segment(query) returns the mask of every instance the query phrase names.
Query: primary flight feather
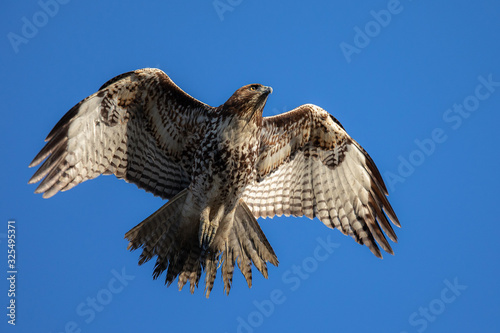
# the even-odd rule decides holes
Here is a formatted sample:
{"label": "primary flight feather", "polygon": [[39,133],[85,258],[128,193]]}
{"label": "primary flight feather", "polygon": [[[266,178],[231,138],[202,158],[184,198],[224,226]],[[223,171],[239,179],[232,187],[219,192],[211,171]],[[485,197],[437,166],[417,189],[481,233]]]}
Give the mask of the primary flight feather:
{"label": "primary flight feather", "polygon": [[380,246],[388,253],[393,253],[386,236],[396,243],[397,237],[389,221],[398,226],[399,222],[387,199],[387,190],[380,174],[367,152],[348,135],[340,123],[330,114],[318,106],[306,104],[286,113],[271,117],[262,117],[263,109],[272,88],[257,84],[250,84],[239,89],[220,107],[212,107],[193,98],[182,90],[161,70],[147,68],[122,74],[105,83],[97,92],[78,103],[58,122],[46,138],[47,143],[31,163],[30,168],[43,162],[28,183],[41,182],[35,192],[47,199],[60,191],[65,191],[86,180],[105,174],[112,174],[169,201],[156,212],[125,234],[131,249],[142,248],[139,264],[157,257],[153,275],[156,279],[166,270],[166,283],[171,284],[177,277],[180,290],[189,280],[191,293],[196,288],[204,269],[206,297],[211,293],[217,272],[220,266],[226,294],[230,291],[235,263],[239,267],[250,287],[252,279],[252,263],[267,279],[267,261],[278,266],[278,259],[255,218],[286,215],[316,217],[329,227],[351,236],[359,243],[367,246],[376,256],[381,257]]}

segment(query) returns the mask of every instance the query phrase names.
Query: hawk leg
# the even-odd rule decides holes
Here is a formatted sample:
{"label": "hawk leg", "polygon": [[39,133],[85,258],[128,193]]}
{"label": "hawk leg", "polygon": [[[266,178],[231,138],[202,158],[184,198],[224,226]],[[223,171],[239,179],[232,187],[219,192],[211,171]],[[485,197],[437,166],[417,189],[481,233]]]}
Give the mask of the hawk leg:
{"label": "hawk leg", "polygon": [[199,243],[202,250],[206,250],[212,244],[218,229],[221,220],[223,216],[224,211],[224,207],[222,204],[217,211],[216,215],[210,221],[210,214],[211,210],[209,205],[202,211],[200,218],[199,237]]}

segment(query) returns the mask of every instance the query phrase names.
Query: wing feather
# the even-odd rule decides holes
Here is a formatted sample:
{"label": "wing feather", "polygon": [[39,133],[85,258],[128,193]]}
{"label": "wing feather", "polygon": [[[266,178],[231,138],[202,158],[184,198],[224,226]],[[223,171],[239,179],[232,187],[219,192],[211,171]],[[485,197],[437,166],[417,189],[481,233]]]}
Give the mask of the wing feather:
{"label": "wing feather", "polygon": [[94,178],[101,174],[112,174],[165,199],[169,199],[189,185],[190,181],[193,149],[197,147],[207,115],[213,108],[193,98],[182,90],[161,70],[148,68],[122,74],[104,84],[99,91],[81,101],[67,112],[49,133],[46,139],[47,143],[31,162],[30,168],[45,161],[28,183],[41,182],[36,191],[48,198],[60,191],[65,191],[86,180]]}
{"label": "wing feather", "polygon": [[340,123],[323,109],[314,105],[306,104],[281,115],[264,118],[260,154],[257,166],[258,179],[247,187],[243,195],[243,199],[256,217],[270,217],[277,215],[317,217],[328,227],[338,229],[343,233],[352,237],[359,243],[367,246],[376,256],[381,257],[380,247],[393,255],[393,251],[385,235],[395,242],[397,238],[389,220],[397,226],[401,226],[387,198],[387,189],[375,164],[366,151],[348,135]]}

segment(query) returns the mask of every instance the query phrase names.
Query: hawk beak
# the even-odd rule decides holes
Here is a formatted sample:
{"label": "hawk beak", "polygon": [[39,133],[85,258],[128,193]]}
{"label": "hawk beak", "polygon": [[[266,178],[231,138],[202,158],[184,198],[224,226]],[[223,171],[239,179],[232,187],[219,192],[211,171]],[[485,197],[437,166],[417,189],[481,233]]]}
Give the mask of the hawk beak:
{"label": "hawk beak", "polygon": [[268,94],[272,94],[273,90],[272,87],[268,86],[264,87],[264,93]]}

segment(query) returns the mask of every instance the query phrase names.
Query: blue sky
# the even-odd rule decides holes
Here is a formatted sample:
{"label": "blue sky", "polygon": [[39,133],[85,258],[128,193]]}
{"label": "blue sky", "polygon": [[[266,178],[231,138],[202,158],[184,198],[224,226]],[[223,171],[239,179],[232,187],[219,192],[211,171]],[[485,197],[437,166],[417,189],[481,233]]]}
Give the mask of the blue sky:
{"label": "blue sky", "polygon": [[[119,2],[31,0],[4,2],[0,17],[0,66],[3,77],[0,93],[4,112],[0,125],[1,153],[0,248],[2,267],[0,330],[4,332],[122,332],[137,331],[280,332],[289,331],[348,332],[499,332],[498,265],[500,222],[494,208],[498,206],[498,130],[500,103],[499,3],[495,1],[444,1],[416,0],[281,2],[233,0],[180,2],[124,1]],[[280,261],[279,267],[270,266],[268,281],[255,271],[253,288],[248,288],[241,274],[236,272],[230,296],[225,297],[219,277],[208,301],[200,287],[193,295],[151,279],[153,263],[137,266],[139,252],[128,253],[123,234],[162,205],[162,200],[111,176],[100,177],[45,201],[27,181],[35,170],[26,166],[42,147],[45,136],[64,113],[114,75],[144,67],[160,67],[185,91],[210,105],[219,106],[241,85],[257,82],[274,88],[263,115],[277,114],[305,103],[318,104],[334,115],[375,160],[389,188],[391,202],[401,222],[394,255],[378,259],[352,239],[306,218],[281,218],[259,220]],[[7,323],[7,220],[16,220],[16,328]]]}

